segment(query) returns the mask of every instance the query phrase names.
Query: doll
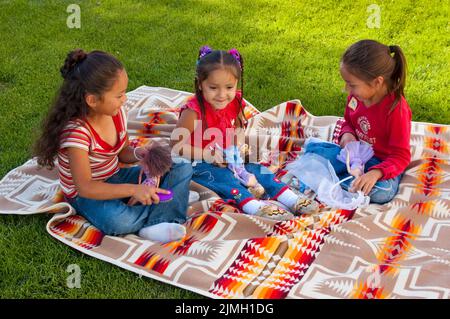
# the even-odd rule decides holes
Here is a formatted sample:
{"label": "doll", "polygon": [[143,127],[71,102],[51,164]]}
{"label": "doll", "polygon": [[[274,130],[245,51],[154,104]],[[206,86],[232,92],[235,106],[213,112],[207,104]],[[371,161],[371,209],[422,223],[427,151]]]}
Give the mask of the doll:
{"label": "doll", "polygon": [[[163,176],[170,170],[172,163],[171,153],[169,149],[158,143],[154,141],[150,145],[145,147],[145,153],[140,160],[141,171],[139,178],[139,183],[147,185],[152,186],[156,188],[159,187],[160,179]],[[169,201],[173,198],[173,194],[171,190],[167,190],[171,193],[167,194],[157,193],[158,196],[161,202]]]}
{"label": "doll", "polygon": [[337,157],[338,160],[346,164],[348,173],[354,176],[354,177],[358,177],[364,174],[364,166],[367,161],[373,157],[374,153],[371,145],[365,142],[359,141],[352,141],[345,146],[341,151]]}
{"label": "doll", "polygon": [[249,148],[247,144],[244,144],[240,147],[233,145],[223,150],[220,146],[216,145],[216,148],[219,148],[224,153],[227,166],[234,174],[234,175],[244,186],[248,187],[248,189],[256,198],[260,198],[264,195],[265,191],[264,187],[258,182],[254,174],[249,173],[245,168],[243,159],[241,156],[241,151],[244,156],[249,152]]}

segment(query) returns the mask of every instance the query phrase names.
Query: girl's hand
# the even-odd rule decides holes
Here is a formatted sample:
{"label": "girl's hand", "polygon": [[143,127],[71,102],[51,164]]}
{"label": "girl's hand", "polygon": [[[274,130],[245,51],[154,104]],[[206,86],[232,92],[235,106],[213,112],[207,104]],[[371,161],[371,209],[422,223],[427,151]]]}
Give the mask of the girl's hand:
{"label": "girl's hand", "polygon": [[208,154],[205,159],[206,161],[207,162],[222,168],[227,167],[226,163],[224,163],[224,155],[222,151],[217,148],[213,148],[215,149],[211,149],[211,153],[208,152],[207,155]]}
{"label": "girl's hand", "polygon": [[171,193],[167,190],[161,189],[146,185],[140,184],[136,184],[135,187],[134,195],[131,197],[127,204],[128,205],[132,206],[139,202],[143,205],[159,204],[159,198],[156,192],[160,193],[167,194]]}
{"label": "girl's hand", "polygon": [[355,180],[352,184],[350,191],[353,192],[361,191],[366,195],[368,195],[372,189],[375,184],[383,175],[382,171],[378,169],[374,169],[369,171],[361,176],[355,179]]}
{"label": "girl's hand", "polygon": [[349,133],[344,133],[341,138],[340,143],[340,147],[343,148],[344,148],[346,144],[353,141],[357,141],[356,137],[353,134]]}

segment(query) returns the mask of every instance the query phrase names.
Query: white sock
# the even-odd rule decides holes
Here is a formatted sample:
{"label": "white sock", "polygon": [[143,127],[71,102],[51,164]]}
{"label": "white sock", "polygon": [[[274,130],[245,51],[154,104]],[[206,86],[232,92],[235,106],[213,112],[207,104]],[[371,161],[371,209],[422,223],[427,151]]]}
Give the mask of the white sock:
{"label": "white sock", "polygon": [[258,210],[263,204],[261,201],[254,199],[252,199],[242,206],[243,211],[247,214],[251,215],[255,215],[256,214]]}
{"label": "white sock", "polygon": [[293,192],[292,190],[288,189],[286,189],[282,194],[278,196],[277,201],[280,202],[286,206],[290,209],[292,209],[296,203],[298,198],[298,195]]}
{"label": "white sock", "polygon": [[186,233],[186,228],[182,225],[175,223],[169,223],[166,222],[158,224],[142,228],[139,232],[139,236],[145,239],[165,243],[173,241],[177,241],[184,237]]}

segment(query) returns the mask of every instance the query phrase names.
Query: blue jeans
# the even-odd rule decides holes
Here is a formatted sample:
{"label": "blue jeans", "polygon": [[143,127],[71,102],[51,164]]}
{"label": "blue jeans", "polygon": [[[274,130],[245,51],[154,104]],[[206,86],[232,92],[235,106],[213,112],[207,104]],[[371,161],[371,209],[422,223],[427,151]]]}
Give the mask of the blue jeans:
{"label": "blue jeans", "polygon": [[[245,186],[241,184],[230,169],[216,166],[209,163],[199,162],[193,168],[193,175],[192,180],[210,189],[216,193],[222,198],[226,200],[234,200],[241,206],[255,197],[253,196]],[[259,164],[250,163],[244,166],[249,173],[254,174],[259,183],[265,188],[266,194],[272,198],[276,197],[289,187],[277,179],[273,173],[266,167]]]}
{"label": "blue jeans", "polygon": [[[139,204],[132,206],[127,205],[129,198],[106,200],[98,200],[86,198],[78,196],[68,201],[79,214],[85,217],[90,223],[103,232],[108,235],[118,235],[138,232],[141,228],[164,222],[183,224],[186,220],[186,215],[188,207],[189,187],[192,175],[192,167],[191,163],[180,163],[173,164],[171,170],[161,178],[160,188],[172,190],[174,196],[172,200],[167,202],[149,205],[143,205]],[[118,184],[137,184],[140,171],[140,167],[136,166],[128,168],[121,168],[117,173],[106,180],[105,183]]]}
{"label": "blue jeans", "polygon": [[[347,171],[346,164],[343,163],[336,158],[341,150],[340,146],[336,144],[324,142],[325,143],[317,143],[311,142],[306,146],[305,153],[314,153],[328,159],[335,170],[336,174],[340,180],[350,176],[350,175]],[[368,195],[371,199],[371,203],[383,204],[391,201],[398,191],[399,186],[402,174],[393,178],[385,180],[378,180]],[[365,173],[373,166],[378,164],[382,161],[374,156],[365,165]],[[341,184],[342,188],[348,191],[350,185],[354,179],[349,179]]]}

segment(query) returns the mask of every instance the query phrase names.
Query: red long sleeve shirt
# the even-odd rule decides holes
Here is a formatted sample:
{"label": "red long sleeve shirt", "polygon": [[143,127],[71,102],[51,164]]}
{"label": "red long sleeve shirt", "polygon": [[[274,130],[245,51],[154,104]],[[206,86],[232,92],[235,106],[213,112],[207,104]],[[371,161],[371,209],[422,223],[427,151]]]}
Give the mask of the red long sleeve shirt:
{"label": "red long sleeve shirt", "polygon": [[410,146],[411,120],[411,111],[406,99],[402,96],[399,102],[390,113],[390,109],[396,97],[392,93],[384,97],[382,101],[368,108],[362,102],[352,95],[348,96],[344,117],[345,121],[342,127],[339,140],[344,133],[351,133],[358,139],[372,144],[375,156],[383,161],[369,169],[380,169],[383,174],[382,180],[393,178],[401,174],[406,168],[410,162],[411,157]]}

